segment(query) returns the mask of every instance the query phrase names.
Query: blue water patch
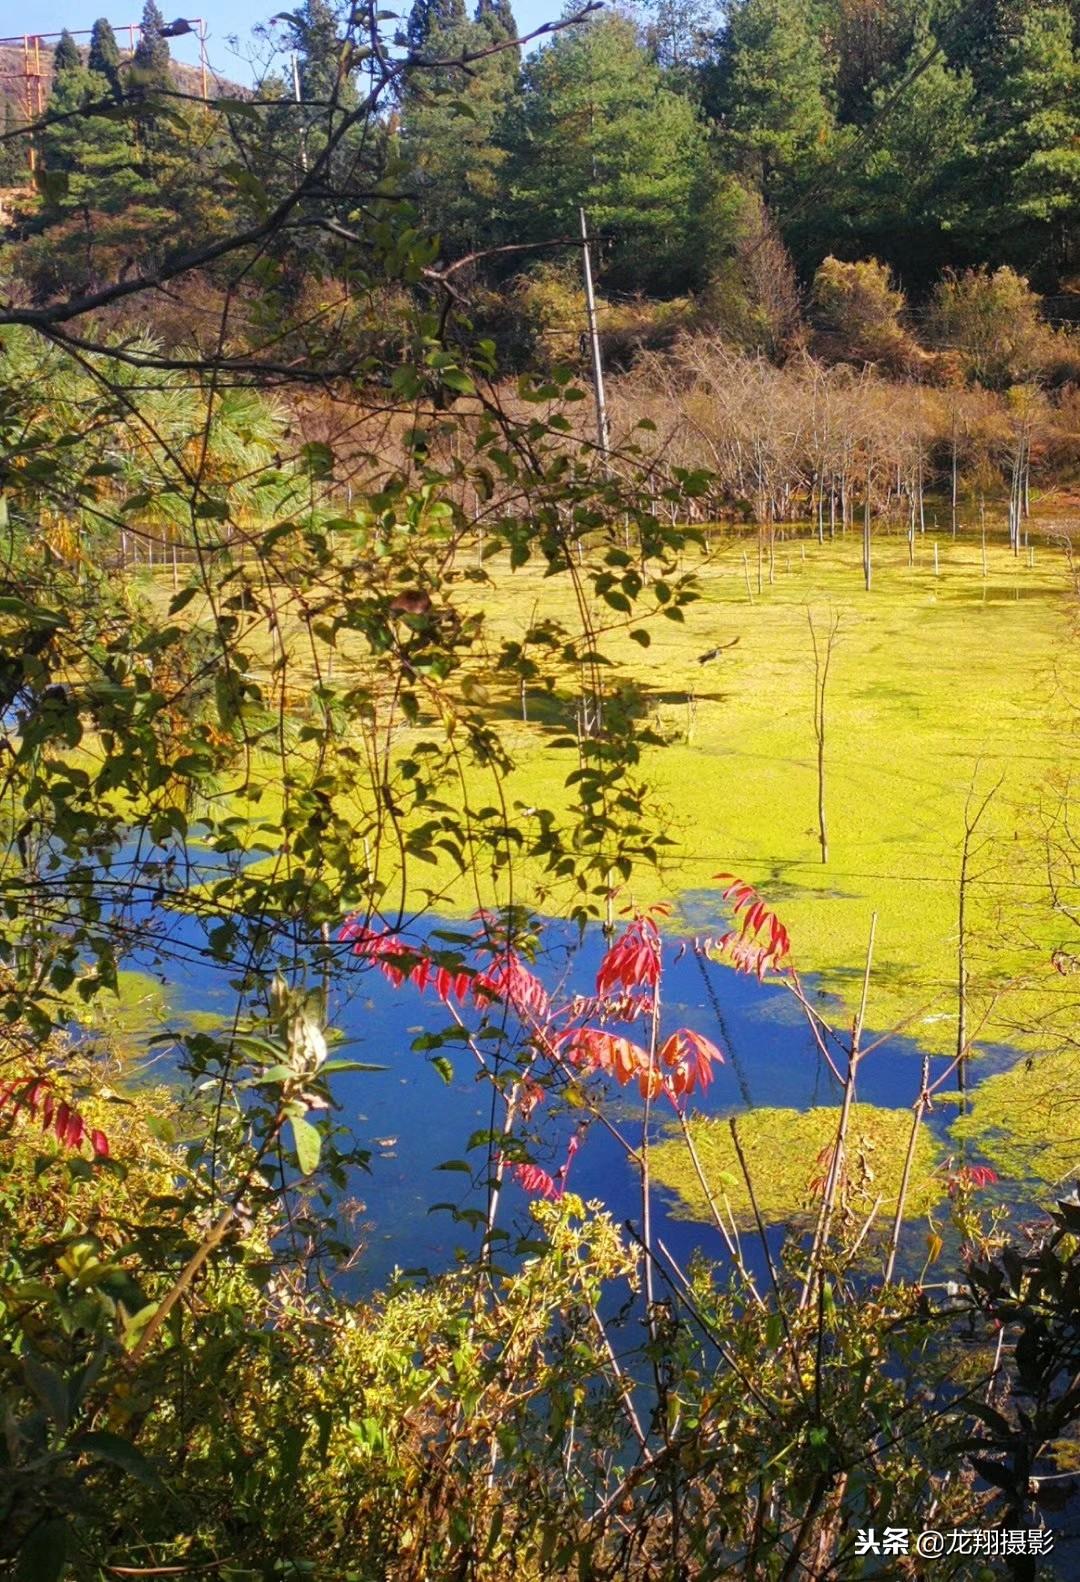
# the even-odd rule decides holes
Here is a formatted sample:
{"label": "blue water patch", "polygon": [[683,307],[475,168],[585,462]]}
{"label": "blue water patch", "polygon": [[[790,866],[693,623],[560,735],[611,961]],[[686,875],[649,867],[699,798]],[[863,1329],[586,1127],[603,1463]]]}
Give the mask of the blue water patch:
{"label": "blue water patch", "polygon": [[[503,1105],[468,1049],[451,1042],[438,1051],[451,1062],[452,1078],[446,1082],[427,1055],[411,1047],[419,1035],[450,1026],[449,1016],[434,994],[392,984],[369,963],[343,954],[332,980],[329,1021],[346,1042],[341,1055],[386,1066],[384,1071],[340,1073],[332,1079],[338,1119],[371,1154],[369,1171],[353,1171],[341,1204],[357,1253],[344,1280],[358,1294],[383,1285],[395,1268],[441,1270],[478,1249],[480,1234],[438,1203],[464,1210],[484,1207],[484,1148],[468,1151],[469,1136],[501,1126]],[[725,1056],[710,1088],[693,1097],[697,1113],[721,1115],[769,1105],[802,1109],[839,1103],[840,1089],[791,993],[781,986],[737,974],[665,940],[664,1028],[691,1027],[713,1041]],[[619,1222],[641,1223],[638,1175],[617,1140],[593,1120],[569,1171],[568,1189],[602,1202]],[[600,929],[577,930],[553,921],[542,930],[546,948],[536,973],[565,994],[591,994],[606,942]],[[897,1034],[867,1057],[859,1078],[858,1100],[872,1105],[909,1109],[917,1095],[922,1052],[915,1040]],[[222,969],[191,954],[182,977],[172,984],[177,1012],[218,1011],[230,1019],[237,1001]],[[553,1174],[565,1157],[567,1142],[584,1116],[552,1097],[539,1107],[529,1129],[535,1160]],[[661,1191],[654,1215],[655,1233],[680,1263],[698,1246],[717,1256],[722,1250],[714,1229],[677,1216],[674,1202]],[[603,1111],[636,1147],[644,1108],[635,1090],[609,1089]],[[511,1232],[529,1234],[528,1198],[508,1180],[498,1222]],[[844,1030],[842,1005],[808,980],[804,986],[823,1014]],[[956,1106],[935,1105],[928,1124],[944,1142]],[[440,927],[462,927],[429,917],[409,937],[418,948]],[[671,1112],[662,1101],[654,1105],[652,1134],[657,1139],[670,1124]],[[1012,1062],[1015,1053],[997,1049],[979,1068],[982,1075]],[[201,936],[197,923],[185,917],[176,926],[192,947]],[[476,1179],[438,1165],[463,1158],[473,1166]],[[774,1251],[784,1237],[784,1225],[768,1232]],[[948,1060],[932,1058],[932,1079],[945,1070]]]}

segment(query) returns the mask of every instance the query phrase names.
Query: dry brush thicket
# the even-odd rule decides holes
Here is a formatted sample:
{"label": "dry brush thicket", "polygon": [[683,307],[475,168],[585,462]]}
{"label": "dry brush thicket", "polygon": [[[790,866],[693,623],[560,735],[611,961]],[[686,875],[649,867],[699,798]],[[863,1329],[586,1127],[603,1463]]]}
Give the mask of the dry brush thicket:
{"label": "dry brush thicket", "polygon": [[961,385],[943,388],[885,378],[871,367],[824,363],[804,353],[780,368],[765,358],[741,353],[715,337],[684,336],[668,354],[645,356],[632,374],[617,380],[610,402],[619,431],[628,433],[643,420],[654,427],[638,437],[670,466],[708,469],[714,481],[699,505],[703,520],[742,519],[766,524],[811,519],[822,533],[849,527],[868,502],[873,513],[924,525],[927,493],[945,494],[944,518],[951,522],[978,506],[980,499],[1016,490],[1026,512],[1032,481],[1050,483],[1070,473],[1080,456],[1080,400],[1071,386],[1054,398],[1032,383],[999,392]]}

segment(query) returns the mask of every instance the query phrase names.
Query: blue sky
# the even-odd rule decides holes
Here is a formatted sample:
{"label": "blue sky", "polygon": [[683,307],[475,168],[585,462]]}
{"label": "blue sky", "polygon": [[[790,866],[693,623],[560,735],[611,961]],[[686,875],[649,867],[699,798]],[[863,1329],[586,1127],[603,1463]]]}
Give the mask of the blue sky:
{"label": "blue sky", "polygon": [[[212,67],[225,77],[242,82],[250,81],[251,69],[243,57],[244,43],[249,40],[252,27],[279,11],[290,10],[297,0],[213,0],[201,0],[200,6],[207,24],[209,58]],[[20,35],[28,27],[43,34],[63,29],[89,29],[98,15],[107,14],[123,44],[122,29],[130,22],[138,22],[143,0],[108,4],[106,0],[88,0],[85,6],[69,0],[36,0],[32,7],[23,0],[0,0],[0,35]],[[514,0],[514,10],[523,33],[561,14],[561,0]],[[177,59],[196,62],[199,54],[193,39],[172,40],[171,48]],[[158,0],[167,21],[182,13],[174,9],[178,0]],[[229,44],[229,36],[236,34],[242,43],[240,56]],[[385,9],[393,9],[393,0],[388,0]]]}

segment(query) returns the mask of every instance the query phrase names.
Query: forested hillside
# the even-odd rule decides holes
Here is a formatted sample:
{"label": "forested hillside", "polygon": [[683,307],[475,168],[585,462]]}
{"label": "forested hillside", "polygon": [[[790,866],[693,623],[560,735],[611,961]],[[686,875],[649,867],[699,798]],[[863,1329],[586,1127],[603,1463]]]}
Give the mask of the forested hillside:
{"label": "forested hillside", "polygon": [[[1009,265],[1049,297],[1052,320],[1073,317],[1080,177],[1077,6],[1058,0],[737,0],[723,11],[699,0],[666,0],[596,15],[527,51],[486,48],[517,36],[510,0],[481,0],[473,16],[461,0],[416,0],[398,44],[440,67],[404,81],[396,103],[336,158],[354,162],[349,178],[357,196],[384,181],[409,193],[421,229],[436,236],[444,264],[482,254],[470,272],[499,294],[506,314],[541,263],[563,267],[582,203],[603,243],[598,267],[608,292],[670,298],[693,292],[707,315],[722,318],[775,314],[772,247],[782,242],[804,282],[825,256],[878,259],[890,268],[918,314],[943,271]],[[100,23],[85,56],[65,37],[57,50],[49,110],[60,116],[93,102],[101,112],[37,134],[41,208],[27,211],[20,267],[34,293],[47,293],[74,273],[97,280],[133,248],[192,245],[263,192],[269,202],[288,189],[322,136],[340,61],[339,28],[324,0],[309,0],[281,23],[298,55],[301,111],[293,113],[293,82],[267,75],[253,97],[281,103],[280,113],[211,120],[183,93],[133,115],[107,110],[123,81],[147,98],[169,86],[168,45],[154,0],[149,0],[136,56],[123,65],[108,23]],[[345,110],[370,86],[360,65],[336,97]],[[25,141],[5,143],[7,180],[26,167]],[[334,263],[332,239],[323,232],[326,263]]]}

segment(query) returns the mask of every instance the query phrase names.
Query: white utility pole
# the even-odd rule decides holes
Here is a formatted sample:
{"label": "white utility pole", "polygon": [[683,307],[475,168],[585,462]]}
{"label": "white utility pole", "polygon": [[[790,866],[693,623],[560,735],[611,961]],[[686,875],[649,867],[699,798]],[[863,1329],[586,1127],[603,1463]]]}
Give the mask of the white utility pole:
{"label": "white utility pole", "polygon": [[[297,53],[293,51],[291,55],[291,62],[295,104],[300,105],[302,101]],[[301,125],[300,136],[300,153],[302,168],[306,175],[308,168],[306,136],[306,129]]]}
{"label": "white utility pole", "polygon": [[587,312],[587,317],[596,410],[597,442],[601,454],[606,456],[609,446],[609,431],[605,398],[603,375],[591,265],[590,249],[585,210],[579,209],[583,250],[583,267]]}

